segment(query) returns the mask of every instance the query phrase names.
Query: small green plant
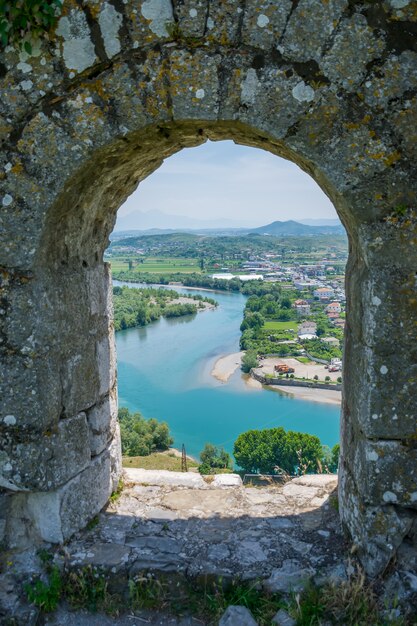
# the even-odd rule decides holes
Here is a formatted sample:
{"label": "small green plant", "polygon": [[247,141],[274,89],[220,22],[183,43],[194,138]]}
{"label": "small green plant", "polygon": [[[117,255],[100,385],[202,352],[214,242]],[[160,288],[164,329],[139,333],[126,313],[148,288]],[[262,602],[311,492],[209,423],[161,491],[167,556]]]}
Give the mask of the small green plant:
{"label": "small green plant", "polygon": [[68,602],[75,608],[85,608],[94,612],[104,607],[107,595],[107,583],[104,574],[97,571],[97,569],[91,566],[87,566],[79,571],[68,572],[66,578],[64,588],[65,596]]}
{"label": "small green plant", "polygon": [[178,22],[167,22],[165,25],[166,30],[169,36],[175,41],[179,41],[183,38],[183,34]]}
{"label": "small green plant", "polygon": [[399,217],[404,217],[406,214],[408,210],[408,208],[406,205],[402,204],[399,205],[394,208],[393,214],[394,213]]}
{"label": "small green plant", "polygon": [[32,54],[32,46],[31,41],[46,37],[51,29],[55,25],[62,7],[62,0],[0,0],[0,38],[2,46],[12,45],[16,45],[30,55]]}
{"label": "small green plant", "polygon": [[145,609],[151,609],[160,606],[162,599],[165,594],[163,584],[158,580],[149,575],[142,575],[129,580],[129,594],[131,606],[134,610]]}
{"label": "small green plant", "polygon": [[336,511],[339,512],[339,501],[337,496],[335,495],[331,495],[329,498],[329,503],[332,508]]}
{"label": "small green plant", "polygon": [[86,526],[86,530],[90,531],[94,529],[99,523],[99,518],[97,514],[96,516],[91,519],[87,524]]}
{"label": "small green plant", "polygon": [[114,503],[118,501],[122,493],[124,487],[124,483],[122,479],[120,479],[117,486],[116,490],[112,492],[112,493],[109,499],[111,503]]}
{"label": "small green plant", "polygon": [[47,550],[43,548],[42,548],[38,550],[37,555],[41,562],[46,565],[50,563],[53,559],[53,555]]}
{"label": "small green plant", "polygon": [[335,624],[384,626],[405,626],[406,622],[400,617],[387,620],[383,615],[378,604],[378,600],[374,589],[361,570],[356,570],[348,579],[337,584],[327,584],[322,587],[311,585],[307,586],[302,592],[293,596],[288,609],[291,616],[296,619],[297,626],[319,626],[324,623]]}
{"label": "small green plant", "polygon": [[57,608],[62,592],[62,579],[60,569],[56,566],[51,566],[48,576],[48,582],[38,579],[33,583],[24,585],[24,589],[30,602],[31,602],[45,612],[49,612],[53,611]]}

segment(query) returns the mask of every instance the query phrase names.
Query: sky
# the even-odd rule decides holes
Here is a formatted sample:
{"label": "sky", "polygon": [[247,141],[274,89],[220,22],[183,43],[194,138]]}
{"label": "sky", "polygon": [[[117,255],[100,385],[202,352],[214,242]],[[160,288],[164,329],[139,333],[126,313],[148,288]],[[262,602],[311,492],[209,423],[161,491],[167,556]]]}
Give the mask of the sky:
{"label": "sky", "polygon": [[[157,213],[185,216],[190,219],[207,220],[224,224],[225,220],[233,220],[235,226],[260,226],[276,220],[320,218],[335,219],[337,215],[331,202],[311,177],[294,164],[260,149],[237,145],[230,141],[208,142],[198,147],[184,149],[165,160],[161,167],[141,183],[137,189],[119,209],[116,230],[128,228],[162,228],[163,217]],[[181,225],[185,227],[184,219]]]}

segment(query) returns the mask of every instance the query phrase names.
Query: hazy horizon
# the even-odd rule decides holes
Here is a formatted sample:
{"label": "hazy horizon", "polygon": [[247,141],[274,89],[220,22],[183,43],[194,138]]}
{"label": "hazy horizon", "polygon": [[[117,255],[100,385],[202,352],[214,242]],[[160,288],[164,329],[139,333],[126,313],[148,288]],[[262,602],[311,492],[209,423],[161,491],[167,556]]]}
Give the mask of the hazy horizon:
{"label": "hazy horizon", "polygon": [[[331,220],[338,217],[331,202],[311,177],[293,163],[262,150],[237,145],[230,141],[208,142],[198,147],[185,149],[165,160],[161,167],[141,183],[137,189],[119,209],[115,230],[143,230],[153,228],[191,228],[196,227],[219,228],[236,227],[250,228],[264,225],[273,221],[322,219]],[[202,220],[211,224],[206,226],[201,225]]]}

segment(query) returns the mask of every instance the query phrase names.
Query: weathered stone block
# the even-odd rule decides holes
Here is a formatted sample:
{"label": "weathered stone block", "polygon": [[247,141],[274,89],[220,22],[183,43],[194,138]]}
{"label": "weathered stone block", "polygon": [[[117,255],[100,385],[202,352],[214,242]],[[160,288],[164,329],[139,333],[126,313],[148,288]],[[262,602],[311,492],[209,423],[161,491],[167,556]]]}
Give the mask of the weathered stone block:
{"label": "weathered stone block", "polygon": [[56,31],[62,46],[60,51],[66,68],[72,75],[82,72],[93,65],[97,60],[95,49],[88,23],[86,15],[83,11],[73,8],[67,14],[60,17]]}
{"label": "weathered stone block", "polygon": [[[397,511],[394,505],[382,505],[377,506],[365,505],[352,478],[349,469],[342,460],[341,466],[339,470],[339,499],[342,504],[340,511],[342,522],[349,533],[357,549],[365,570],[368,575],[372,577],[376,576],[386,568],[412,527],[413,519],[413,511],[408,516],[407,511]],[[355,474],[361,479],[359,472]]]}
{"label": "weathered stone block", "polygon": [[322,50],[326,41],[334,31],[338,21],[347,5],[347,0],[334,0],[318,3],[311,0],[301,0],[291,15],[285,34],[279,49],[285,57],[299,61],[308,61],[312,60],[319,62],[322,55]]}
{"label": "weathered stone block", "polygon": [[[14,436],[15,428],[26,430],[43,432],[57,422],[61,408],[61,396],[62,392],[60,380],[56,375],[56,370],[48,358],[33,359],[29,356],[25,357],[13,355],[1,355],[0,396],[1,400],[0,411],[1,446],[5,446],[8,439]],[[9,416],[13,416],[12,424]]]}
{"label": "weathered stone block", "polygon": [[182,110],[182,116],[186,119],[200,119],[204,117],[216,120],[218,111],[218,102],[219,80],[217,69],[218,57],[199,50],[192,54],[186,51],[173,51],[170,71],[171,79],[171,95],[174,114]]}
{"label": "weathered stone block", "polygon": [[62,487],[57,490],[44,493],[33,493],[20,496],[25,498],[25,505],[26,513],[40,538],[51,543],[60,543],[68,539],[72,534],[86,525],[105,505],[111,493],[110,466],[110,453],[106,451],[91,461],[90,465]]}
{"label": "weathered stone block", "polygon": [[24,490],[49,491],[64,483],[87,467],[90,462],[91,455],[89,443],[89,432],[85,413],[81,413],[75,417],[60,421],[55,432],[49,433],[26,443],[9,444],[2,462],[1,480],[6,481],[6,487],[18,490]]}
{"label": "weathered stone block", "polygon": [[207,28],[206,32],[207,40],[218,43],[225,46],[236,43],[239,35],[239,31],[243,18],[243,9],[236,0],[208,0],[209,9],[207,21]]}
{"label": "weathered stone block", "polygon": [[111,490],[112,492],[117,490],[119,486],[119,482],[122,477],[123,472],[122,463],[121,437],[120,432],[120,426],[118,422],[116,422],[115,430],[113,436],[112,440],[109,447],[110,456],[110,460],[111,468],[110,466],[111,482]]}
{"label": "weathered stone block", "polygon": [[394,504],[413,509],[417,509],[417,451],[413,446],[413,442],[407,445],[399,441],[373,441],[363,440],[358,441],[354,451],[347,450],[344,454],[346,463],[361,477],[358,489],[363,501],[374,506],[390,504]]}
{"label": "weathered stone block", "polygon": [[109,335],[104,337],[96,343],[96,360],[98,369],[99,387],[98,389],[100,397],[108,394],[115,384],[116,372],[116,357],[114,335],[114,331]]}
{"label": "weathered stone block", "polygon": [[311,578],[315,573],[315,569],[303,567],[302,563],[293,559],[287,559],[280,568],[273,570],[270,577],[264,582],[264,586],[267,591],[273,593],[280,592],[284,593],[297,592],[301,591],[308,583]]}
{"label": "weathered stone block", "polygon": [[95,456],[103,451],[111,441],[115,434],[117,419],[117,389],[114,387],[105,398],[96,405],[87,411],[87,419],[89,427],[89,436],[91,452],[92,456]]}
{"label": "weathered stone block", "polygon": [[400,97],[408,90],[416,89],[417,83],[417,75],[415,71],[417,56],[416,52],[409,50],[405,50],[399,55],[394,54],[388,58],[383,66],[378,68],[374,75],[369,78],[365,83],[363,87],[363,93],[366,103],[372,107],[387,107],[390,101]]}
{"label": "weathered stone block", "polygon": [[227,608],[225,612],[222,616],[219,622],[219,626],[257,626],[257,622],[255,621],[251,612],[246,607],[242,606],[234,606],[232,605]]}
{"label": "weathered stone block", "polygon": [[245,44],[255,47],[268,50],[278,45],[280,38],[284,31],[292,6],[291,0],[284,0],[280,2],[272,2],[268,0],[255,3],[248,3],[245,9],[243,21],[242,40]]}
{"label": "weathered stone block", "polygon": [[[375,36],[372,28],[370,28],[364,15],[356,14],[352,18],[341,22],[332,46],[320,63],[323,73],[335,84],[342,86],[348,91],[355,90],[367,72],[367,64],[373,59],[379,57],[384,47],[384,42]],[[355,57],[355,65],[352,64],[352,57]]]}
{"label": "weathered stone block", "polygon": [[178,25],[181,36],[185,38],[192,37],[190,38],[202,37],[205,32],[208,16],[209,4],[208,0],[182,0],[182,2],[178,3],[175,8],[176,17],[178,21]]}
{"label": "weathered stone block", "polygon": [[125,11],[129,18],[127,22],[131,39],[134,47],[145,44],[154,43],[161,39],[169,39],[169,25],[174,23],[174,16],[171,0],[145,0],[139,4],[134,0],[128,0],[125,6]]}

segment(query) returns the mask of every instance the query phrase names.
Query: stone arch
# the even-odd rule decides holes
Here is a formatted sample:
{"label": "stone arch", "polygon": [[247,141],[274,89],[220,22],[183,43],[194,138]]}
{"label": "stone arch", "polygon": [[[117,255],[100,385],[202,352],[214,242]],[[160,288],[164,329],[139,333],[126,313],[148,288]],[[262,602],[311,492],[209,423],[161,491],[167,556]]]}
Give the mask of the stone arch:
{"label": "stone arch", "polygon": [[347,321],[345,367],[349,384],[344,387],[340,489],[340,514],[371,576],[382,570],[406,540],[410,546],[416,531],[415,366],[416,249],[414,145],[411,128],[416,119],[416,3],[387,1],[379,7],[359,2],[310,0],[266,2],[167,0],[126,1],[68,0],[52,41],[36,48],[30,59],[8,47],[2,55],[1,132],[3,143],[0,249],[2,311],[0,331],[2,357],[0,483],[5,543],[22,546],[40,538],[58,542],[70,536],[104,505],[120,473],[120,454],[115,413],[117,400],[108,270],[101,260],[118,206],[137,184],[173,152],[206,140],[227,138],[268,150],[293,161],[309,172],[332,200],[348,232],[350,247],[347,288],[350,305]]}

